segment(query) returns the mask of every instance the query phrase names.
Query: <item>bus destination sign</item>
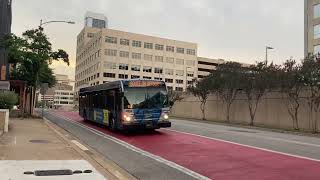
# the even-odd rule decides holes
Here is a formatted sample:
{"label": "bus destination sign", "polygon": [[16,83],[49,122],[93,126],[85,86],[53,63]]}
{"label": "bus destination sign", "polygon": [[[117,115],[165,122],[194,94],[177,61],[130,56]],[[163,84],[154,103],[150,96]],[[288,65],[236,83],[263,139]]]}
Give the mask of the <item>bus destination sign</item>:
{"label": "bus destination sign", "polygon": [[163,84],[162,82],[154,81],[131,81],[128,83],[128,87],[159,87]]}

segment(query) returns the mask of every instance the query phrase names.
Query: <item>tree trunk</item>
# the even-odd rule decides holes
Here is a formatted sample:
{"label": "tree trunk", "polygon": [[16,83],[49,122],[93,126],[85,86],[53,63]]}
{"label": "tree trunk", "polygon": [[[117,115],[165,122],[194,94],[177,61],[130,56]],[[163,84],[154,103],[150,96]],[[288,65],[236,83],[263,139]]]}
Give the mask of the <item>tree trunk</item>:
{"label": "tree trunk", "polygon": [[295,115],[294,113],[295,120],[294,118],[295,122],[295,130],[299,130],[298,114],[298,112],[300,105],[301,104],[297,103],[295,109]]}
{"label": "tree trunk", "polygon": [[230,122],[230,113],[231,103],[227,103],[227,110],[226,119],[229,124]]}
{"label": "tree trunk", "polygon": [[204,101],[202,101],[200,107],[200,108],[202,112],[202,120],[206,120],[205,113],[205,108],[206,102]]}

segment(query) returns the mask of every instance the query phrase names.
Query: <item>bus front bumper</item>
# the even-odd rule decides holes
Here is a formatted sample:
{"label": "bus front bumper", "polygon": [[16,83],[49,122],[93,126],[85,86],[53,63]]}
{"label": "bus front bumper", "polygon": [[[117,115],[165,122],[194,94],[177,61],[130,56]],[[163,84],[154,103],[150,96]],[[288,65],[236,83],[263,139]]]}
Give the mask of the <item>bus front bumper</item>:
{"label": "bus front bumper", "polygon": [[123,124],[123,128],[126,129],[153,129],[166,128],[171,127],[171,122],[169,121],[160,121],[156,122],[150,121],[141,122],[133,121],[135,122],[125,123]]}

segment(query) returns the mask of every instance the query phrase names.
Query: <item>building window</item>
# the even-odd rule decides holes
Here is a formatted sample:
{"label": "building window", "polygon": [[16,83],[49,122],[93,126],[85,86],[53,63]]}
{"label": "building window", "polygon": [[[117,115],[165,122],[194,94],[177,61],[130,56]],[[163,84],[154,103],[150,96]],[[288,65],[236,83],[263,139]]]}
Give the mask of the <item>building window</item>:
{"label": "building window", "polygon": [[164,46],[159,44],[155,44],[155,49],[158,50],[164,50]]}
{"label": "building window", "polygon": [[139,79],[140,77],[141,76],[135,75],[131,75],[131,79]]}
{"label": "building window", "polygon": [[144,60],[148,61],[152,61],[153,57],[153,56],[148,54],[144,54]]}
{"label": "building window", "polygon": [[174,70],[172,69],[165,69],[165,74],[169,75],[173,75],[174,74]]}
{"label": "building window", "polygon": [[154,69],[154,73],[161,74],[163,73],[163,68],[161,68],[155,67]]}
{"label": "building window", "polygon": [[182,92],[183,90],[183,88],[181,87],[176,87],[175,90],[178,91]]}
{"label": "building window", "polygon": [[107,69],[117,69],[117,64],[116,63],[108,62],[104,62],[104,68]]}
{"label": "building window", "polygon": [[182,59],[176,59],[176,64],[180,65],[184,65],[184,60]]}
{"label": "building window", "polygon": [[104,73],[104,77],[115,78],[116,75],[113,73]]}
{"label": "building window", "polygon": [[117,50],[110,49],[106,49],[105,51],[105,55],[110,56],[117,56]]}
{"label": "building window", "polygon": [[177,79],[176,78],[176,83],[179,84],[183,84],[183,80]]}
{"label": "building window", "polygon": [[128,70],[128,64],[119,64],[119,69],[122,70]]}
{"label": "building window", "polygon": [[143,67],[143,72],[146,72],[151,73],[152,71],[152,67],[146,66]]}
{"label": "building window", "polygon": [[119,56],[125,58],[129,58],[129,52],[125,51],[120,51],[119,54]]}
{"label": "building window", "polygon": [[188,85],[192,85],[193,83],[193,81],[187,81]]}
{"label": "building window", "polygon": [[193,60],[186,60],[186,65],[190,66],[194,66],[195,65],[195,61]]}
{"label": "building window", "polygon": [[185,54],[184,53],[184,48],[181,48],[177,47],[177,53]]}
{"label": "building window", "polygon": [[190,55],[195,55],[195,50],[193,49],[188,49],[187,48],[186,53]]}
{"label": "building window", "polygon": [[128,39],[120,39],[120,44],[122,45],[129,46],[130,42]]}
{"label": "building window", "polygon": [[128,79],[128,75],[126,74],[118,74],[118,78],[121,79]]}
{"label": "building window", "polygon": [[182,70],[176,70],[176,75],[179,76],[184,76],[184,71]]}
{"label": "building window", "polygon": [[135,47],[141,47],[141,41],[139,41],[133,40],[132,42],[132,46]]}
{"label": "building window", "polygon": [[156,77],[153,78],[156,80],[162,81],[162,78]]}
{"label": "building window", "polygon": [[173,87],[171,86],[167,86],[168,91],[172,91],[173,89]]}
{"label": "building window", "polygon": [[187,74],[188,77],[194,77],[194,72],[192,72],[188,71]]}
{"label": "building window", "polygon": [[316,45],[315,47],[314,45],[314,54],[319,54],[320,52],[320,45]]}
{"label": "building window", "polygon": [[167,83],[173,83],[173,79],[166,78],[165,81]]}
{"label": "building window", "polygon": [[166,59],[167,64],[168,63],[169,63],[173,64],[174,62],[174,58],[168,57]]}
{"label": "building window", "polygon": [[163,56],[155,56],[155,62],[163,62]]}
{"label": "building window", "polygon": [[132,59],[141,59],[141,53],[132,53]]}
{"label": "building window", "polygon": [[131,70],[134,71],[140,71],[141,66],[139,65],[131,65]]}
{"label": "building window", "polygon": [[87,33],[87,37],[90,38],[94,37],[94,33]]}
{"label": "building window", "polygon": [[172,46],[166,46],[166,51],[170,52],[174,52],[174,47]]}
{"label": "building window", "polygon": [[316,39],[320,38],[320,24],[316,25],[314,27],[314,39]]}
{"label": "building window", "polygon": [[117,44],[117,38],[115,37],[106,36],[105,41],[105,42],[115,44]]}
{"label": "building window", "polygon": [[152,79],[152,77],[144,76],[143,75],[143,79]]}
{"label": "building window", "polygon": [[153,49],[153,43],[150,43],[144,42],[144,48],[149,49]]}
{"label": "building window", "polygon": [[316,4],[315,6],[314,4],[314,18],[319,18],[320,16],[320,4]]}

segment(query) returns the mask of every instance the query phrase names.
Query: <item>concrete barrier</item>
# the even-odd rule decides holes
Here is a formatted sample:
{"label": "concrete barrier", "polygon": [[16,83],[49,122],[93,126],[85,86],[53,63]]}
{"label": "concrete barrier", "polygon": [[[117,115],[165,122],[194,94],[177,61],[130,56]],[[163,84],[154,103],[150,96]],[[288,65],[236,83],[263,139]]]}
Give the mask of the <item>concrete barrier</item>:
{"label": "concrete barrier", "polygon": [[[288,112],[286,104],[286,97],[282,94],[278,92],[268,92],[261,100],[258,107],[254,123],[256,126],[260,126],[281,129],[289,130],[293,129],[293,122]],[[200,109],[200,102],[198,98],[191,95],[186,95],[184,99],[180,102],[176,102],[172,110],[172,115],[178,117],[184,118],[199,119],[199,120],[203,117]],[[299,101],[300,103],[300,108],[298,114],[299,124],[300,130],[305,131],[312,131],[313,127],[313,120],[318,121],[317,126],[318,132],[320,129],[320,112],[316,113],[311,113],[306,97],[307,97],[307,93],[302,93]],[[250,116],[246,98],[244,94],[239,94],[234,102],[231,107],[230,114],[230,122],[237,124],[250,124]],[[214,95],[210,95],[207,101],[206,108],[206,119],[211,121],[224,122],[226,121],[226,107],[220,98]]]}
{"label": "concrete barrier", "polygon": [[7,109],[0,109],[0,131],[7,132],[8,132],[9,120],[9,110]]}

